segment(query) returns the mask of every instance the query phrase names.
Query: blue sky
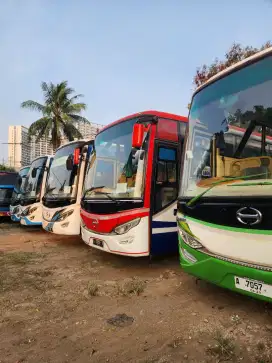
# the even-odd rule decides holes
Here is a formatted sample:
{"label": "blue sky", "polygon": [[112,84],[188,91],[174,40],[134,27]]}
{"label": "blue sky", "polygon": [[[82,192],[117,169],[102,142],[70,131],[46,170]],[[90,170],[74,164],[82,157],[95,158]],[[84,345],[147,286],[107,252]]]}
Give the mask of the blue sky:
{"label": "blue sky", "polygon": [[88,106],[85,116],[91,121],[104,124],[131,113],[151,109],[155,109],[185,115],[193,88],[192,81],[196,68],[204,63],[211,63],[215,57],[223,57],[226,51],[234,41],[247,45],[259,46],[271,38],[272,30],[271,16],[272,12],[272,3],[268,0],[231,0],[224,2],[212,0],[35,0],[8,0],[0,2],[0,76],[1,84],[0,91],[0,158],[7,158],[7,145],[1,145],[7,141],[8,125],[30,125],[38,115],[29,111],[20,109],[20,102],[29,99],[41,101],[40,81],[58,82],[66,79],[76,91],[85,95],[84,101]]}

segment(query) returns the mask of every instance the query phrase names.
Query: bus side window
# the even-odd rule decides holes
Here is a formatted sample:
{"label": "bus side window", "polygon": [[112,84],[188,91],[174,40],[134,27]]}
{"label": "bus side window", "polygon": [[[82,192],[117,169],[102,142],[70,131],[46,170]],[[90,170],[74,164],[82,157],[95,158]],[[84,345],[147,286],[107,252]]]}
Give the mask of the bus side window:
{"label": "bus side window", "polygon": [[168,205],[175,201],[177,197],[178,184],[177,175],[177,149],[163,146],[159,146],[158,151],[158,157],[156,170],[155,177],[155,183],[154,206],[154,213],[158,212]]}

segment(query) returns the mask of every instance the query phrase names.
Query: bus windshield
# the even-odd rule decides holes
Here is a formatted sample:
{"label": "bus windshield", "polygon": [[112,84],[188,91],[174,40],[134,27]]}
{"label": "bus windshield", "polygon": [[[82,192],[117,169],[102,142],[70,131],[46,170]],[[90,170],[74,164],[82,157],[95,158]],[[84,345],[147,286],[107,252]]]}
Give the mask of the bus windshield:
{"label": "bus windshield", "polygon": [[20,169],[20,170],[18,174],[12,196],[11,204],[19,200],[21,194],[24,193],[24,189],[27,175],[30,168],[31,167],[27,167]]}
{"label": "bus windshield", "polygon": [[147,138],[148,133],[143,144],[143,148],[133,153],[132,146],[132,137],[133,127],[137,120],[136,118],[113,125],[97,135],[94,144],[94,150],[90,157],[87,170],[83,194],[86,199],[99,198],[129,199],[134,198],[143,198],[144,184],[144,167],[146,155]]}
{"label": "bus windshield", "polygon": [[[47,157],[42,157],[33,161],[31,165],[25,181],[23,197],[24,199],[33,198],[39,198],[41,190],[43,178],[44,173],[47,160]],[[33,175],[33,171],[36,171],[35,176]]]}
{"label": "bus windshield", "polygon": [[13,189],[11,188],[2,188],[0,185],[0,205],[8,205],[10,204],[10,200],[12,196]]}
{"label": "bus windshield", "polygon": [[62,147],[58,150],[57,150],[50,168],[47,180],[45,194],[44,198],[66,198],[75,197],[77,192],[77,174],[78,166],[74,166],[72,170],[68,170],[66,164],[67,159],[73,155],[74,150],[82,145],[82,143],[73,143]]}
{"label": "bus windshield", "polygon": [[[272,57],[268,56],[231,73],[200,90],[193,98],[189,119],[189,133],[186,147],[184,171],[180,194],[182,196],[194,197],[216,184],[217,185],[206,192],[205,197],[246,196],[270,195],[272,191],[272,102],[270,95],[272,88]],[[228,178],[232,179],[230,183],[226,182]]]}

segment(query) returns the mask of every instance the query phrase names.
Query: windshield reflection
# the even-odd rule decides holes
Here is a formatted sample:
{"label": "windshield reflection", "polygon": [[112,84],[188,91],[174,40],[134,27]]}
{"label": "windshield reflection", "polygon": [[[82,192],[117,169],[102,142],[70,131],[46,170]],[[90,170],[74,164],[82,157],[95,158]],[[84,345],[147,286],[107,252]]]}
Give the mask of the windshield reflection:
{"label": "windshield reflection", "polygon": [[215,183],[226,178],[237,178],[230,189],[229,185],[219,183],[205,195],[210,196],[222,196],[263,195],[270,194],[268,186],[264,188],[253,188],[248,186],[236,188],[245,178],[251,180],[266,180],[272,178],[272,101],[270,95],[272,87],[272,59],[270,55],[266,58],[237,71],[200,90],[194,97],[189,118],[189,135],[186,148],[184,171],[180,195],[191,196],[201,193]]}
{"label": "windshield reflection", "polygon": [[22,169],[21,169],[17,177],[15,187],[12,194],[11,205],[15,204],[13,203],[18,203],[21,195],[22,194],[24,193],[25,189],[26,178],[29,171],[30,167],[26,167]]}
{"label": "windshield reflection", "polygon": [[57,150],[50,168],[46,184],[45,198],[53,198],[57,197],[64,198],[75,197],[77,192],[77,184],[78,170],[79,166],[75,165],[72,170],[68,170],[66,164],[68,158],[73,154],[74,150],[82,145],[82,143],[73,143],[64,146]]}
{"label": "windshield reflection", "polygon": [[106,193],[112,198],[143,198],[144,185],[143,181],[144,175],[144,165],[146,156],[147,140],[148,134],[146,136],[142,150],[133,151],[131,146],[132,140],[132,135],[133,127],[138,118],[135,118],[115,125],[105,130],[98,134],[95,140],[94,150],[90,158],[85,181],[84,190],[85,198],[108,198],[102,193]]}
{"label": "windshield reflection", "polygon": [[[28,175],[27,175],[24,188],[25,190],[24,194],[22,196],[23,199],[32,198],[39,198],[40,196],[43,178],[44,173],[47,160],[47,157],[41,157],[32,162]],[[36,175],[32,176],[33,169],[34,170],[36,170]]]}

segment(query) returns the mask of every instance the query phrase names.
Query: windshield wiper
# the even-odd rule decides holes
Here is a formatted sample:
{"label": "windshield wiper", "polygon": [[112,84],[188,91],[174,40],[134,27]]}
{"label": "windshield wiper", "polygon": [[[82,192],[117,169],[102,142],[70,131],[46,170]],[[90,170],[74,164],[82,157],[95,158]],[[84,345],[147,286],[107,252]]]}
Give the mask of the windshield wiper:
{"label": "windshield wiper", "polygon": [[[204,195],[216,186],[228,182],[238,180],[244,180],[252,178],[259,176],[263,176],[268,174],[265,173],[261,173],[263,174],[257,174],[248,176],[232,177],[225,178],[216,182],[212,183],[212,185],[207,189],[206,189],[202,192],[189,200],[186,204],[187,207],[191,207],[192,206],[201,199],[203,195]],[[236,184],[235,186],[237,186]]]}
{"label": "windshield wiper", "polygon": [[96,191],[96,194],[101,195],[105,195],[106,196],[112,201],[116,203],[117,203],[117,200],[114,198],[110,196],[110,193],[98,191],[97,193]]}
{"label": "windshield wiper", "polygon": [[257,186],[268,185],[272,185],[272,182],[268,182],[267,181],[263,182],[243,183],[235,185],[227,185],[230,186],[237,186],[235,187],[244,186]]}
{"label": "windshield wiper", "polygon": [[95,186],[97,187],[92,187],[85,190],[83,195],[82,198],[83,199],[84,199],[87,193],[93,191],[95,191],[97,189],[103,188],[106,186]]}
{"label": "windshield wiper", "polygon": [[45,193],[44,197],[48,195],[47,194],[51,192],[55,189],[57,188],[55,187],[51,187],[53,188],[48,188]]}

